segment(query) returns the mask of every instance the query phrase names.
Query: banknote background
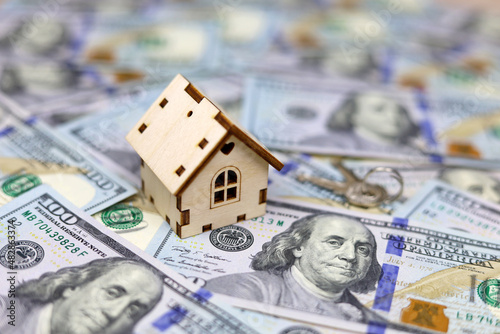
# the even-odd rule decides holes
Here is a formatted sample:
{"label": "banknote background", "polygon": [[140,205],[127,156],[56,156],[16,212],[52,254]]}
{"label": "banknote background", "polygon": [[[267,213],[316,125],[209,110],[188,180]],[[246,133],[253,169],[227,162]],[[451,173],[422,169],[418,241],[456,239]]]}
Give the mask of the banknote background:
{"label": "banknote background", "polygon": [[[311,1],[282,0],[269,2],[259,0],[123,1],[48,1],[8,0],[0,3],[0,203],[0,210],[22,206],[45,191],[78,210],[112,243],[132,245],[135,253],[174,275],[176,284],[200,288],[211,278],[252,271],[249,260],[262,249],[263,244],[284,232],[298,218],[314,212],[342,212],[363,222],[376,235],[380,263],[401,273],[393,277],[388,270],[379,280],[375,293],[354,295],[362,305],[388,320],[379,326],[289,308],[226,296],[218,291],[211,301],[221,313],[210,319],[234,324],[241,320],[242,331],[263,333],[398,332],[447,332],[494,333],[500,324],[499,305],[482,288],[500,286],[496,260],[488,270],[447,260],[433,260],[430,248],[415,257],[409,253],[387,255],[388,245],[397,238],[410,250],[415,231],[396,232],[369,223],[375,221],[387,224],[403,221],[426,231],[466,237],[473,241],[453,246],[477,259],[497,256],[500,194],[500,7],[492,1],[337,0]],[[270,168],[268,195],[273,201],[265,216],[236,224],[253,243],[247,249],[229,252],[214,247],[211,236],[225,231],[214,231],[179,240],[140,189],[140,159],[124,137],[176,74],[181,73],[234,120],[256,136],[286,165],[280,172]],[[380,185],[392,196],[402,188],[399,198],[371,208],[352,204],[343,193],[328,188],[313,178],[342,183],[348,179],[338,167],[339,162],[359,179],[381,166],[392,172],[373,172],[366,181]],[[203,326],[207,320],[203,302],[190,301],[189,317],[163,331],[192,333],[215,332],[220,328]],[[157,333],[152,319],[168,312],[180,314],[165,303],[133,330],[137,333]],[[27,279],[70,265],[54,256],[50,266],[31,268]],[[406,310],[412,307],[427,307],[426,320],[412,322]],[[0,235],[0,249],[9,245],[7,222],[0,220],[4,233]],[[32,227],[17,231],[16,240],[34,239]],[[387,281],[398,283],[387,291]],[[402,185],[394,176],[394,171],[401,175]]]}
{"label": "banknote background", "polygon": [[[330,213],[339,217],[349,215],[364,222],[376,237],[377,247],[377,257],[387,272],[385,280],[393,281],[392,290],[385,297],[381,282],[377,291],[366,294],[355,294],[364,305],[369,305],[391,320],[398,320],[401,312],[410,297],[419,299],[423,298],[444,305],[449,309],[447,314],[456,316],[470,307],[488,310],[486,303],[468,303],[466,296],[471,291],[467,273],[474,272],[479,277],[489,277],[497,275],[498,266],[495,262],[498,245],[492,238],[490,246],[486,246],[488,239],[483,239],[478,235],[478,241],[465,241],[453,256],[451,250],[443,250],[443,246],[454,240],[463,240],[470,235],[456,230],[440,227],[439,232],[432,229],[432,225],[418,222],[406,221],[401,225],[390,217],[371,215],[307,204],[300,205],[296,202],[270,201],[267,216],[235,225],[240,229],[254,231],[252,243],[247,247],[223,249],[218,242],[224,232],[213,231],[210,235],[204,234],[190,238],[187,242],[170,233],[159,230],[146,251],[186,276],[195,276],[206,281],[229,274],[249,272],[249,263],[254,255],[262,248],[262,244],[287,229],[293,221],[309,215]],[[429,282],[431,274],[435,277],[447,277],[454,280],[456,285],[444,285],[439,287],[444,293],[439,297],[433,291],[438,287]],[[479,330],[480,326],[458,321],[450,321],[449,332],[458,332],[466,328]],[[325,324],[342,316],[329,314],[327,319],[315,318],[316,309],[302,311],[313,313],[306,316],[313,321]],[[239,304],[250,309],[264,310],[269,307],[246,301]],[[283,309],[269,311],[289,318],[293,310]],[[460,255],[479,256],[469,264]],[[396,275],[389,279],[389,272],[394,264],[398,267]],[[403,254],[391,251],[392,247],[402,247]],[[469,246],[482,244],[486,247],[482,250]],[[473,228],[466,229],[462,230],[479,233]],[[495,328],[483,327],[485,333]],[[416,333],[417,328],[405,328]],[[392,305],[388,308],[382,307],[385,303]],[[441,232],[440,238],[432,238]],[[390,298],[393,302],[388,302],[383,298]],[[223,291],[225,287],[220,287],[218,292]],[[395,240],[405,240],[401,244]],[[492,231],[496,232],[496,227],[492,227]],[[435,245],[428,240],[435,240]],[[463,268],[457,263],[464,263]],[[427,243],[419,243],[425,239]],[[353,322],[352,326],[360,325]],[[490,263],[487,259],[494,259]],[[239,296],[228,292],[232,296]]]}
{"label": "banknote background", "polygon": [[[39,278],[42,273],[49,275],[66,267],[79,268],[103,259],[111,261],[126,257],[129,261],[146,263],[157,268],[163,286],[156,302],[152,303],[146,299],[129,302],[132,308],[123,308],[123,318],[133,318],[134,330],[143,333],[160,333],[169,330],[173,332],[192,332],[195,327],[198,332],[223,333],[245,333],[274,332],[294,327],[293,323],[283,320],[260,316],[260,323],[253,321],[251,312],[243,313],[217,301],[210,292],[201,290],[198,285],[183,278],[177,273],[161,265],[149,256],[117,236],[111,236],[111,232],[74,206],[47,185],[42,185],[23,195],[1,208],[1,216],[7,223],[1,225],[2,236],[12,235],[7,231],[13,231],[24,240],[14,239],[16,243],[25,247],[16,251],[24,255],[22,261],[9,260],[3,254],[2,265],[11,271],[1,269],[3,278],[22,283],[31,282]],[[13,306],[12,299],[19,304],[27,301],[22,299],[15,301],[15,295],[2,296],[2,318],[0,325],[3,333],[22,333],[39,330],[42,321],[38,321],[38,326],[29,326],[38,317],[44,317],[32,310],[26,310],[10,319],[16,326],[12,325],[8,322],[9,308]],[[120,314],[112,315],[109,309],[102,316],[107,318],[88,323],[84,321],[78,324],[69,324],[61,330],[96,332],[130,332],[130,327],[114,323]],[[138,289],[148,291],[147,287],[127,286],[127,277],[123,271],[120,277],[107,277],[118,281],[115,286],[125,290]],[[131,316],[140,306],[134,304],[146,303],[147,307],[153,307],[150,312],[146,312],[144,320]],[[155,284],[143,275],[142,280],[135,280],[134,284]],[[87,275],[82,271],[81,277],[73,276],[73,280],[79,280]],[[76,321],[73,315],[61,321]],[[129,267],[128,275],[134,276],[134,269]],[[99,302],[106,304],[111,298],[105,298]],[[303,326],[304,330],[316,330],[309,326]],[[79,316],[86,318],[88,310]],[[2,247],[2,254],[6,251],[7,245]],[[30,223],[37,218],[38,225]],[[114,307],[118,306],[117,302],[109,304]],[[77,306],[69,304],[69,308]],[[52,319],[58,316],[54,314]]]}

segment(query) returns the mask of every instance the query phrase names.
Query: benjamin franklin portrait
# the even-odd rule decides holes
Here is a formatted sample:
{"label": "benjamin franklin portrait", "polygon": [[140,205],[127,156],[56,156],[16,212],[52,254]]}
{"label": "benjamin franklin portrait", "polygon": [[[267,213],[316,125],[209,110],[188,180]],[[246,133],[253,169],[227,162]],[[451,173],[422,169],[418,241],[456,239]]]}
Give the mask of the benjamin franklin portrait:
{"label": "benjamin franklin portrait", "polygon": [[315,313],[336,318],[361,322],[386,322],[383,318],[361,304],[351,292],[364,294],[374,290],[383,271],[376,257],[377,246],[373,234],[361,223],[355,219],[332,214],[318,214],[304,217],[296,221],[285,231],[273,237],[271,241],[264,244],[262,250],[253,257],[250,266],[253,272],[226,275],[209,280],[205,288],[214,292],[254,301]]}
{"label": "benjamin franklin portrait", "polygon": [[71,40],[68,27],[65,23],[56,19],[49,19],[43,22],[37,22],[29,20],[19,20],[13,23],[15,27],[0,37],[0,47],[4,52],[8,50],[10,52],[25,56],[41,57],[52,57],[60,55],[69,47]]}
{"label": "benjamin franklin portrait", "polygon": [[325,125],[327,133],[303,140],[302,144],[320,146],[329,146],[352,150],[389,151],[394,152],[418,152],[415,143],[420,133],[420,128],[412,119],[406,107],[399,101],[375,91],[350,93],[341,104],[332,111]]}
{"label": "benjamin franklin portrait", "polygon": [[[163,289],[161,276],[155,269],[146,263],[130,259],[115,257],[95,260],[81,266],[63,268],[55,272],[46,272],[39,278],[22,283],[16,289],[16,326],[11,326],[5,323],[7,318],[4,313],[0,322],[0,333],[5,334],[19,333],[42,334],[88,334],[92,333],[109,334],[130,334],[138,321],[151,311],[161,298]],[[6,308],[2,308],[2,313],[6,312]]]}
{"label": "benjamin franklin portrait", "polygon": [[449,184],[457,188],[474,194],[488,201],[495,203],[500,204],[500,181],[487,174],[486,172],[477,170],[462,168],[446,168],[440,173],[439,178]]}

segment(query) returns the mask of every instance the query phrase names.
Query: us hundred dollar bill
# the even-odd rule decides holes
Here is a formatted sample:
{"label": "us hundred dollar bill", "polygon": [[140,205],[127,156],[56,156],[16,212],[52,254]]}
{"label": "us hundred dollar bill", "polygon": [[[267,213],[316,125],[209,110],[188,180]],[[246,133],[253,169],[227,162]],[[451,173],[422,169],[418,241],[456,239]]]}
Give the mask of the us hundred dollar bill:
{"label": "us hundred dollar bill", "polygon": [[[127,70],[100,68],[89,65],[74,65],[69,67],[67,63],[60,61],[44,61],[40,59],[29,61],[21,61],[17,60],[0,61],[0,90],[34,114],[39,115],[52,106],[62,108],[72,108],[76,103],[85,104],[102,99],[118,90],[119,84],[126,81],[132,81],[144,77],[145,73],[133,69]],[[74,104],[64,103],[69,100]]]}
{"label": "us hundred dollar bill", "polygon": [[[474,194],[488,201],[500,203],[500,192],[493,190],[500,188],[500,171],[493,169],[481,169],[452,166],[448,166],[433,164],[413,164],[409,163],[377,160],[357,159],[343,159],[344,165],[360,175],[366,175],[370,169],[380,166],[387,167],[397,170],[402,177],[404,182],[403,193],[400,199],[401,202],[405,202],[410,199],[429,181],[436,179],[449,184],[457,188]],[[380,183],[385,186],[391,191],[397,191],[397,182],[383,173],[377,173],[368,179],[368,181],[373,180]]]}
{"label": "us hundred dollar bill", "polygon": [[79,58],[86,63],[97,63],[110,66],[123,67],[132,66],[141,68],[160,67],[162,71],[170,74],[201,71],[211,68],[216,64],[216,58],[221,41],[217,35],[217,26],[208,20],[191,20],[183,16],[182,12],[164,11],[164,15],[156,17],[150,16],[132,16],[125,19],[119,16],[105,15],[98,16],[88,33]]}
{"label": "us hundred dollar bill", "polygon": [[426,146],[426,140],[418,124],[423,120],[424,114],[414,96],[398,90],[369,86],[361,82],[345,82],[341,84],[309,79],[301,82],[284,78],[268,77],[257,77],[248,80],[243,113],[243,124],[266,145],[271,148],[299,152],[370,157],[402,158],[419,157]]}
{"label": "us hundred dollar bill", "polygon": [[62,175],[56,172],[51,175],[38,173],[26,173],[21,169],[9,175],[1,174],[1,201],[5,202],[44,182],[58,184],[58,188],[69,194],[75,204],[91,214],[95,213],[132,195],[136,192],[135,188],[128,182],[108,171],[97,162],[82,151],[69,139],[61,135],[35,118],[20,118],[17,113],[21,108],[2,94],[0,98],[0,108],[3,114],[2,120],[4,121],[0,130],[0,156],[12,158],[18,158],[37,161],[39,166],[47,164],[47,168],[53,165],[78,167],[79,173]]}
{"label": "us hundred dollar bill", "polygon": [[204,283],[206,289],[224,296],[226,300],[237,306],[290,318],[303,319],[327,326],[372,333],[394,330],[414,333],[425,332],[439,332],[496,333],[500,324],[496,290],[500,283],[500,246],[496,240],[405,219],[350,211],[295,201],[269,200],[266,215],[181,240],[167,225],[161,227],[146,251],[183,275]]}
{"label": "us hundred dollar bill", "polygon": [[[305,78],[301,81],[283,77],[261,77],[249,78],[245,99],[242,121],[246,128],[267,146],[274,149],[313,154],[342,155],[342,156],[397,159],[410,163],[433,163],[494,169],[498,166],[498,135],[497,126],[498,116],[489,117],[493,110],[497,110],[499,105],[498,98],[478,99],[472,95],[426,94],[419,92],[406,92],[395,87],[369,86],[362,82],[350,82],[334,83],[318,79]],[[473,99],[473,108],[466,107]]]}
{"label": "us hundred dollar bill", "polygon": [[0,331],[5,334],[20,333],[35,333],[41,330],[50,333],[254,333],[288,333],[294,328],[299,327],[312,333],[330,332],[251,312],[242,312],[221,302],[218,297],[203,289],[100,225],[88,215],[74,206],[48,186],[43,185],[24,194],[0,209],[0,274],[2,281],[0,296]]}
{"label": "us hundred dollar bill", "polygon": [[88,193],[92,193],[93,189],[88,183],[82,181],[81,177],[84,173],[78,168],[65,165],[59,165],[55,163],[49,163],[19,158],[0,158],[0,206],[6,204],[14,198],[31,189],[41,184],[47,184],[55,189],[71,202],[80,207],[88,203],[89,198]]}
{"label": "us hundred dollar bill", "polygon": [[[281,152],[274,153],[285,165],[281,171],[270,170],[270,182],[269,195],[273,197],[277,196],[307,201],[320,204],[346,208],[356,211],[391,214],[413,196],[429,181],[437,179],[469,192],[486,200],[500,204],[500,173],[494,170],[481,170],[458,167],[447,167],[435,164],[420,164],[414,165],[402,162],[364,159],[344,159],[340,160],[337,158],[313,156],[305,154],[288,154]],[[363,179],[367,174],[379,167],[384,167],[388,171],[371,173],[366,182],[382,185],[390,195],[397,194],[402,187],[402,195],[390,203],[386,203],[374,208],[366,208],[349,205],[344,196],[331,190],[323,181],[345,182],[345,178],[333,162],[339,162],[354,173],[359,179]],[[391,171],[399,173],[402,179],[401,185],[397,180]]]}
{"label": "us hundred dollar bill", "polygon": [[[393,213],[394,216],[417,220],[435,226],[444,226],[491,238],[500,239],[500,205],[487,201],[474,195],[470,192],[466,192],[456,188],[449,184],[435,180],[429,182],[411,199]],[[486,183],[476,182],[475,186],[477,191],[481,190],[485,193],[490,192],[492,193],[491,197],[496,196],[500,199],[500,182],[490,184]]]}

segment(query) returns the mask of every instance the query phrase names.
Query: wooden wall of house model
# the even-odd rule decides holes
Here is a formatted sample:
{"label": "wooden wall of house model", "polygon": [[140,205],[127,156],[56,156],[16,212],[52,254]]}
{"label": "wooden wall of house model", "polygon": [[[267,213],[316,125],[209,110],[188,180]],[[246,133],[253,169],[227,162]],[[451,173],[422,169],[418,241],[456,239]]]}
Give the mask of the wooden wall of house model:
{"label": "wooden wall of house model", "polygon": [[146,195],[180,238],[184,238],[265,214],[269,165],[279,170],[284,166],[266,148],[244,130],[232,123],[230,119],[181,75],[177,75],[129,133],[126,138],[142,159],[141,175],[142,181],[142,188]]}

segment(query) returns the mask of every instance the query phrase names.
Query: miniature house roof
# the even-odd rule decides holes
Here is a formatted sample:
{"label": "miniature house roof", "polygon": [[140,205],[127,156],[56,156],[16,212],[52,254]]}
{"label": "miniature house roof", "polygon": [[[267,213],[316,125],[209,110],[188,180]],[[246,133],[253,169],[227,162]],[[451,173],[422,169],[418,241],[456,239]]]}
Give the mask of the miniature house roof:
{"label": "miniature house roof", "polygon": [[186,185],[209,160],[225,143],[228,138],[233,135],[244,143],[277,170],[282,168],[283,164],[276,158],[260,143],[251,135],[236,125],[220,110],[188,81],[182,75],[178,74],[127,135],[126,139],[171,193],[177,195],[182,192]]}

